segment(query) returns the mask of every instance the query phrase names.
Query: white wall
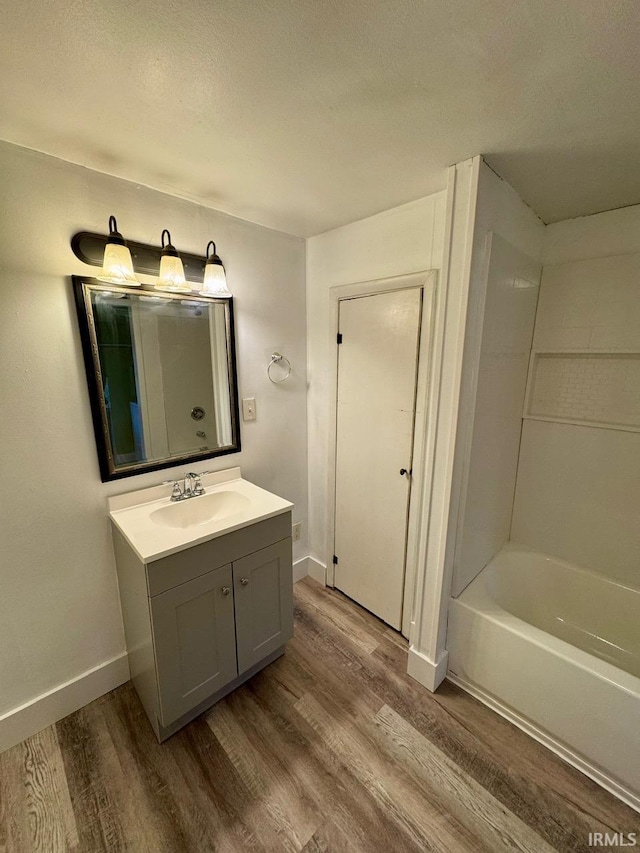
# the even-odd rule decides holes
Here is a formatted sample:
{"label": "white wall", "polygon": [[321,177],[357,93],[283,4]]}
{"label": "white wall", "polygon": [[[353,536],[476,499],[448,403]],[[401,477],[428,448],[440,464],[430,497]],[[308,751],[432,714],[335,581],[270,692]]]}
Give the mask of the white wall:
{"label": "white wall", "polygon": [[536,309],[544,224],[522,201],[511,187],[482,162],[480,166],[473,236],[468,309],[454,479],[456,486],[451,506],[450,537],[455,537],[452,594],[456,597],[508,540],[514,494],[527,370]]}
{"label": "white wall", "polygon": [[307,246],[308,409],[309,485],[309,542],[311,554],[324,564],[327,558],[326,523],[328,448],[330,424],[328,416],[330,397],[335,379],[328,368],[330,348],[335,345],[334,330],[330,328],[330,288],[341,285],[396,276],[441,267],[446,194],[441,192],[309,239]]}
{"label": "white wall", "polygon": [[[539,419],[525,419],[523,432],[511,539],[636,585],[640,580],[640,425],[638,402],[637,367],[640,354],[640,205],[547,226],[545,237],[545,261],[534,339],[534,353],[565,353],[564,358],[554,358],[553,371],[539,375],[532,360],[531,410]],[[593,423],[608,420],[611,426],[622,423],[627,429],[604,428]],[[599,357],[626,351],[625,358]],[[544,394],[537,394],[537,384],[545,380]]]}
{"label": "white wall", "polygon": [[[235,298],[240,396],[256,396],[258,421],[242,425],[242,453],[200,463],[200,469],[240,465],[246,478],[295,502],[294,518],[306,521],[307,493],[306,424],[305,266],[304,241],[136,185],[4,143],[0,147],[4,202],[0,210],[0,290],[2,318],[0,337],[0,446],[2,450],[2,488],[0,492],[0,715],[123,653],[124,641],[105,498],[109,495],[153,484],[173,474],[170,470],[103,485],[100,481],[83,364],[69,274],[96,272],[73,257],[68,240],[78,230],[105,232],[109,214],[116,214],[121,231],[130,239],[158,245],[162,228],[169,227],[177,249],[203,254],[208,239],[216,239]],[[293,366],[292,380],[276,387],[267,381],[265,368],[273,348],[288,356]],[[298,543],[297,556],[307,554],[305,541]]]}

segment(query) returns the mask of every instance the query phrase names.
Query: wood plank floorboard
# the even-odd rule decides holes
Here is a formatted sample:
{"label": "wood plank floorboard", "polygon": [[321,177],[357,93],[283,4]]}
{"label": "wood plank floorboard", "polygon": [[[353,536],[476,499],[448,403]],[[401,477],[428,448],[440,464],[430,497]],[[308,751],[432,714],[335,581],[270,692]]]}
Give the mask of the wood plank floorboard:
{"label": "wood plank floorboard", "polygon": [[255,853],[506,853],[588,853],[589,832],[640,832],[640,816],[532,739],[462,691],[446,682],[434,696],[406,675],[407,643],[401,636],[347,598],[306,578],[295,586],[295,636],[282,657],[166,742],[159,746],[131,684],[127,684],[0,755],[0,853],[88,853],[126,851],[137,853]]}

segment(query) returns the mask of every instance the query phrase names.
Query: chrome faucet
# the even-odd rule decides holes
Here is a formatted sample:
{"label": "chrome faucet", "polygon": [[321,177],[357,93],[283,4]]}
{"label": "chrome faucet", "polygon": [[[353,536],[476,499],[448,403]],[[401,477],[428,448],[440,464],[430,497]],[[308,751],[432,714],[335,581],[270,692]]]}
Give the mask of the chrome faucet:
{"label": "chrome faucet", "polygon": [[172,485],[173,488],[170,500],[176,502],[184,500],[204,494],[205,490],[201,483],[200,477],[212,472],[205,471],[199,473],[189,472],[185,473],[182,479],[182,488],[180,480],[174,480],[164,481],[162,485]]}

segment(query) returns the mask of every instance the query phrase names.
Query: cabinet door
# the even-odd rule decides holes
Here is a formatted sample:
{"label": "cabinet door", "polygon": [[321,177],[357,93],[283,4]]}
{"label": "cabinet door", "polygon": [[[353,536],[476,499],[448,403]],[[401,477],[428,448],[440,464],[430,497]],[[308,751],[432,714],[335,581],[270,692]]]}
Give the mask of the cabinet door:
{"label": "cabinet door", "polygon": [[293,634],[292,555],[290,537],[233,563],[238,667],[239,674],[243,673],[286,642]]}
{"label": "cabinet door", "polygon": [[176,720],[223,687],[237,676],[232,575],[232,570],[229,564],[165,592],[151,599],[151,607],[162,722],[165,726]]}

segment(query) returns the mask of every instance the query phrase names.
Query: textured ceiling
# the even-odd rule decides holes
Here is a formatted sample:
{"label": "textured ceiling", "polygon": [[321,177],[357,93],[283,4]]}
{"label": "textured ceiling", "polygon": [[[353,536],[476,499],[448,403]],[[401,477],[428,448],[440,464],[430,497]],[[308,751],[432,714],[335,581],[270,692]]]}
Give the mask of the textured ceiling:
{"label": "textured ceiling", "polygon": [[188,198],[295,234],[310,235],[425,195],[444,186],[446,166],[481,152],[547,223],[640,201],[640,5],[637,0],[272,0],[111,0],[12,0],[0,9],[0,138]]}

